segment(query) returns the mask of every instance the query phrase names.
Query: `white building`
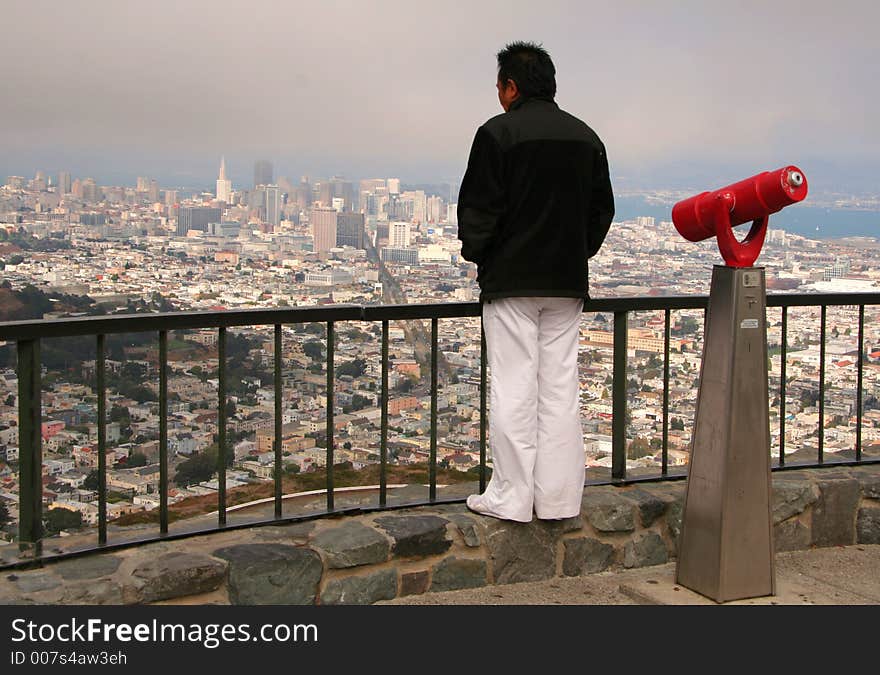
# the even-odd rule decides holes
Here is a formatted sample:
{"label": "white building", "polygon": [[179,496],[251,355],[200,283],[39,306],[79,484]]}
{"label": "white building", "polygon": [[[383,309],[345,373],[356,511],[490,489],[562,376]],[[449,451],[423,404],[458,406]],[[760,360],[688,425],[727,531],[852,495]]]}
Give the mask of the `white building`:
{"label": "white building", "polygon": [[225,158],[221,158],[220,172],[216,184],[216,199],[225,203],[230,203],[232,190],[231,181],[226,178]]}
{"label": "white building", "polygon": [[410,245],[411,237],[411,223],[403,221],[394,221],[389,224],[389,246],[393,248],[405,248]]}

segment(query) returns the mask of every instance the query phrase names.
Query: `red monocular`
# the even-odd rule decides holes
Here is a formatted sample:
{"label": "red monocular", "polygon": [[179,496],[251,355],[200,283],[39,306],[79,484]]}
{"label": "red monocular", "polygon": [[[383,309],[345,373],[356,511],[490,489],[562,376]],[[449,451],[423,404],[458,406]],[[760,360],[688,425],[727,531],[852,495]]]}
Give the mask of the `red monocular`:
{"label": "red monocular", "polygon": [[[765,172],[715,191],[702,193],[677,203],[672,210],[673,223],[680,234],[686,239],[696,242],[715,236],[721,253],[726,264],[733,267],[748,267],[753,265],[762,248],[770,215],[789,205],[802,201],[807,195],[808,187],[806,177],[800,169],[794,166],[787,166],[776,170]],[[741,242],[736,239],[732,228],[750,221],[752,225],[747,235]]]}

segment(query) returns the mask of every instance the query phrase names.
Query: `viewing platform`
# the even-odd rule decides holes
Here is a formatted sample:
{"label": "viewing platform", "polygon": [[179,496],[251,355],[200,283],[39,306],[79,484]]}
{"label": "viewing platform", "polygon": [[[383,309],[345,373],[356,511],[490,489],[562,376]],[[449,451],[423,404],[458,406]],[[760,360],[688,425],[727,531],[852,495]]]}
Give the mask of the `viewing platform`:
{"label": "viewing platform", "polygon": [[[495,597],[532,603],[583,602],[584,597],[565,597],[573,578],[604,574],[595,581],[604,592],[598,602],[623,601],[607,584],[623,585],[624,596],[638,602],[672,602],[670,575],[680,532],[685,485],[682,480],[617,486],[588,486],[584,491],[581,516],[565,520],[517,523],[474,514],[460,503],[426,505],[385,512],[358,513],[355,509],[340,515],[287,524],[245,528],[135,546],[105,553],[90,553],[33,569],[7,570],[0,581],[0,604],[126,604],[159,602],[213,604],[367,604],[396,599],[402,603],[433,604],[431,594],[444,593],[441,602],[477,603]],[[815,596],[819,602],[880,602],[880,577],[872,573],[880,563],[880,466],[797,470],[773,475],[774,544],[778,553],[830,550],[862,544],[859,560],[868,571],[853,578],[847,568],[816,567],[812,573],[839,583]],[[820,577],[794,582],[784,573],[780,576],[777,602],[796,602]],[[710,601],[680,588],[682,602]],[[633,575],[624,571],[657,566],[655,574]],[[610,573],[620,573],[620,581],[607,580]],[[444,594],[471,588],[472,594]],[[834,559],[830,553],[816,560]],[[576,588],[590,588],[587,580]]]}
{"label": "viewing platform", "polygon": [[[612,319],[610,466],[588,468],[581,516],[560,522],[509,523],[476,515],[464,506],[466,496],[484,490],[491,468],[487,451],[488,383],[484,341],[478,332],[481,360],[473,379],[479,399],[479,465],[466,474],[438,465],[438,397],[444,374],[438,336],[439,320],[479,320],[479,303],[318,307],[112,316],[0,323],[0,339],[16,343],[18,387],[17,538],[0,549],[0,602],[109,604],[175,602],[366,604],[418,594],[573,577],[666,564],[675,558],[687,469],[671,461],[670,350],[673,311],[706,310],[706,296],[596,299],[585,304],[584,313],[606,313]],[[781,370],[770,389],[779,429],[772,452],[775,541],[777,552],[880,543],[880,451],[873,431],[864,445],[865,308],[880,305],[880,294],[769,295],[768,312],[778,313],[779,344],[768,358],[778,357]],[[284,355],[284,332],[291,324],[324,324],[326,414],[320,487],[288,494],[281,447],[284,357],[273,359],[274,437],[271,477],[240,487],[229,487],[228,332],[233,327],[264,326],[270,332],[274,355]],[[42,340],[75,337],[95,340],[94,384],[97,412],[97,527],[49,537],[43,521],[47,505],[43,456],[40,345]],[[148,332],[157,335],[158,423],[157,509],[145,512],[143,523],[121,525],[109,516],[106,356],[107,335]],[[169,332],[194,329],[216,329],[217,371],[215,437],[218,448],[213,489],[200,499],[212,502],[186,515],[169,500]],[[338,461],[336,335],[345,322],[373,322],[381,326],[377,374],[382,421],[374,461],[362,468],[366,484],[344,485],[336,479],[351,470]],[[389,331],[391,322],[410,322],[413,328],[407,336],[428,373],[424,388],[430,424],[425,441],[426,463],[409,466],[411,477],[403,481],[389,447]],[[640,311],[660,314],[662,352],[658,372],[656,467],[636,467],[627,456],[634,439],[630,426],[630,357],[641,348],[630,343],[629,318]],[[795,452],[786,444],[788,313],[791,308],[819,309],[817,425],[814,435]],[[853,373],[852,444],[826,452],[826,308],[836,306],[852,307]]]}

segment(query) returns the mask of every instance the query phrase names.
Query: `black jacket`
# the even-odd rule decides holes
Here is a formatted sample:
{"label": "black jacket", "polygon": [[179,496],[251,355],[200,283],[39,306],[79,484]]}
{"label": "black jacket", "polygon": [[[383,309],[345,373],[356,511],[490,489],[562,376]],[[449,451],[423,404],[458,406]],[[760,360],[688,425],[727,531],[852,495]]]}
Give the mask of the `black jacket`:
{"label": "black jacket", "polygon": [[506,296],[556,296],[588,298],[587,260],[600,249],[614,214],[614,203],[604,145],[592,129],[580,120],[561,110],[552,99],[536,97],[516,100],[507,112],[491,118],[477,130],[458,198],[458,237],[462,242],[462,257],[477,264],[480,301]]}

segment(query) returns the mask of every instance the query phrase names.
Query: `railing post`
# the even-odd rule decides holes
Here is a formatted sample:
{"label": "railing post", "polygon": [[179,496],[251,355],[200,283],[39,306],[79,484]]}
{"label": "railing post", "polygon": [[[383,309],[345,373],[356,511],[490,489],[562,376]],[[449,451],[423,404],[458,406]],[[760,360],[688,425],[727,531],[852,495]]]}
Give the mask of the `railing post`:
{"label": "railing post", "polygon": [[664,312],[664,360],[663,383],[663,411],[662,446],[661,475],[665,477],[668,472],[668,446],[669,412],[669,392],[670,350],[671,324],[671,312],[667,308]]}
{"label": "railing post", "polygon": [[382,320],[381,370],[381,426],[380,449],[380,491],[379,500],[380,506],[385,506],[387,497],[387,448],[388,426],[388,403],[389,399],[388,388],[389,376],[388,371],[389,325],[388,320]]}
{"label": "railing post", "polygon": [[780,346],[781,346],[780,355],[780,418],[779,426],[780,434],[779,459],[779,467],[785,466],[785,433],[786,397],[787,359],[787,332],[788,306],[781,307],[782,316]]}
{"label": "railing post", "polygon": [[281,518],[282,514],[282,447],[283,439],[282,416],[282,367],[283,363],[282,356],[282,327],[279,323],[274,328],[274,409],[275,414],[274,427],[274,466],[275,470],[274,483],[274,512],[275,518]]}
{"label": "railing post", "polygon": [[40,349],[39,340],[20,340],[17,344],[18,374],[19,388],[19,453],[20,475],[19,500],[19,535],[20,547],[23,551],[33,544],[35,556],[41,555],[41,542],[43,534],[42,519],[42,459],[41,436],[41,390]]}
{"label": "railing post", "polygon": [[105,373],[105,337],[102,333],[97,336],[96,355],[97,421],[98,441],[98,469],[99,475],[98,498],[98,523],[99,527],[98,538],[99,545],[104,546],[107,541],[107,515],[106,436],[106,396]]}
{"label": "railing post", "polygon": [[226,524],[226,456],[227,452],[226,429],[226,327],[220,327],[218,338],[218,442],[217,464],[218,484],[218,525],[222,527]]}
{"label": "railing post", "polygon": [[614,316],[614,337],[612,398],[613,406],[612,429],[612,480],[626,480],[626,450],[627,406],[626,396],[627,382],[627,353],[628,311],[615,311]]}
{"label": "railing post", "polygon": [[435,316],[431,321],[432,332],[431,355],[431,400],[430,423],[430,447],[429,470],[429,500],[433,502],[436,498],[436,485],[437,479],[436,475],[437,447],[437,387],[438,379],[437,375],[438,361],[438,320]]}
{"label": "railing post", "polygon": [[480,333],[481,337],[480,370],[480,442],[479,479],[479,493],[481,494],[485,491],[486,485],[487,417],[487,347],[483,323],[481,315],[481,329]]}
{"label": "railing post", "polygon": [[168,436],[167,432],[168,422],[168,396],[167,387],[168,383],[167,370],[167,331],[159,331],[159,449],[160,471],[159,487],[160,493],[160,535],[168,534],[169,517],[168,508]]}
{"label": "railing post", "polygon": [[334,416],[335,394],[334,359],[335,336],[334,321],[327,321],[327,384],[326,401],[327,405],[326,418],[326,502],[328,511],[332,511],[334,507],[334,480],[333,473],[334,451]]}
{"label": "railing post", "polygon": [[825,387],[825,361],[826,321],[827,306],[822,303],[820,315],[820,347],[819,380],[818,417],[818,464],[824,464],[824,409]]}
{"label": "railing post", "polygon": [[863,416],[863,363],[864,341],[864,305],[859,305],[858,341],[857,382],[857,396],[856,435],[856,461],[862,462],[862,441],[861,436]]}

